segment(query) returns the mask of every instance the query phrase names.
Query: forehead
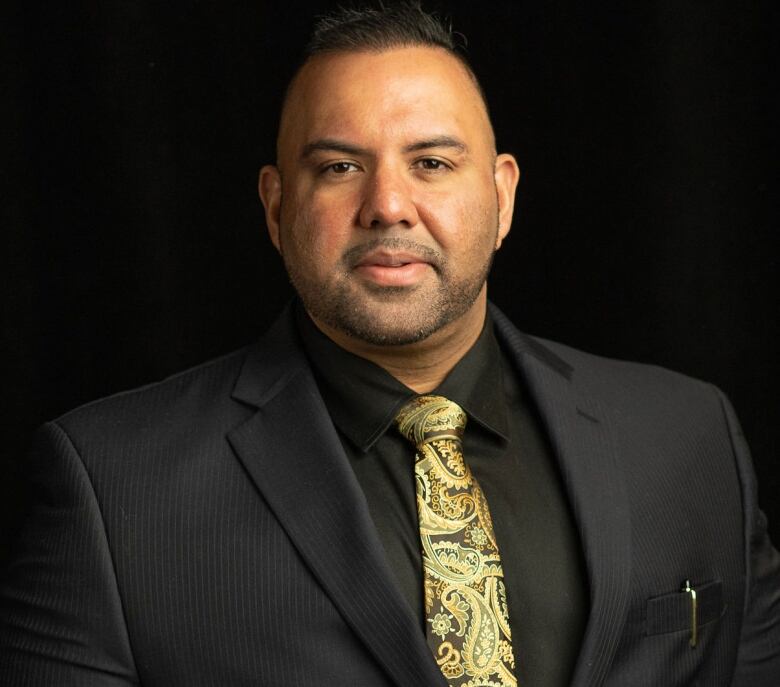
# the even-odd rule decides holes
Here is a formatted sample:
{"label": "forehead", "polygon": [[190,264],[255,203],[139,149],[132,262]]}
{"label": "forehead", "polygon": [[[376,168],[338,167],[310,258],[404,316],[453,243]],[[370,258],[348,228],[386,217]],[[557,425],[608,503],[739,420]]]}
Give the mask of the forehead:
{"label": "forehead", "polygon": [[304,65],[293,81],[282,114],[279,136],[279,158],[295,154],[298,149],[317,138],[360,138],[363,144],[389,142],[395,137],[406,138],[416,135],[452,135],[467,139],[469,146],[481,143],[492,147],[492,131],[483,100],[471,75],[460,61],[443,49],[417,46],[396,48],[380,52],[346,52],[318,55]]}

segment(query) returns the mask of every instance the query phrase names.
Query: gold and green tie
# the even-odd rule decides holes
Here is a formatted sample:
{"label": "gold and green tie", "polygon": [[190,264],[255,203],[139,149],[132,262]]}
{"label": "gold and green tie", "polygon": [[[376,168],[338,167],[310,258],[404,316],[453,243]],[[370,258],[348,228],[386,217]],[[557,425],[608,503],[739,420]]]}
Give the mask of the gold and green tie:
{"label": "gold and green tie", "polygon": [[452,686],[462,687],[489,685],[496,687],[515,687],[514,662],[502,565],[485,496],[463,457],[462,438],[467,416],[457,404],[441,396],[418,396],[403,406],[396,417],[397,429],[416,446],[415,478],[424,575],[424,591],[427,641],[442,672]]}

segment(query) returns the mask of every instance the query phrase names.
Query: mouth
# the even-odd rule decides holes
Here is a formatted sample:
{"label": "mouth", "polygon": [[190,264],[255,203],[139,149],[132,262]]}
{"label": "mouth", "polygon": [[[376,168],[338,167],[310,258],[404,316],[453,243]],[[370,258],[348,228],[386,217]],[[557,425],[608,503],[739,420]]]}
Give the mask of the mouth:
{"label": "mouth", "polygon": [[361,257],[354,266],[354,271],[360,276],[370,282],[379,286],[406,287],[414,285],[424,278],[433,267],[429,260],[415,253],[382,249],[372,251]]}

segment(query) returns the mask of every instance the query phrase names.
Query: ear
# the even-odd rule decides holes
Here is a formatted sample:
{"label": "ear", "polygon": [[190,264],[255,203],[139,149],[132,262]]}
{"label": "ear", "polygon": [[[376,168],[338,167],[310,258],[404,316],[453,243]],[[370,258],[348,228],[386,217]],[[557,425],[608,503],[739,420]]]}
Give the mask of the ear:
{"label": "ear", "polygon": [[278,168],[273,165],[267,165],[262,167],[259,174],[258,187],[259,195],[265,209],[266,222],[269,236],[276,249],[280,250],[279,236],[281,199],[282,195],[281,178]]}
{"label": "ear", "polygon": [[510,154],[501,154],[496,157],[494,176],[497,191],[499,224],[496,245],[497,250],[500,246],[510,229],[513,215],[516,188],[520,177],[520,170],[514,157]]}

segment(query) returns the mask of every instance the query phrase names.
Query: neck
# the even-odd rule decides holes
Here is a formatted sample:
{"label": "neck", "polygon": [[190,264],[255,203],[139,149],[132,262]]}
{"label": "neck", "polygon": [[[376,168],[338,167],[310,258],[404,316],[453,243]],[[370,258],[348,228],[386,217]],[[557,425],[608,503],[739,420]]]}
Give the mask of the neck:
{"label": "neck", "polygon": [[467,312],[456,320],[446,325],[424,340],[410,344],[397,346],[380,346],[356,339],[315,319],[311,318],[322,332],[341,347],[380,366],[403,384],[419,394],[427,393],[439,386],[446,376],[473,345],[481,333],[486,313],[486,293],[484,288],[479,297]]}

